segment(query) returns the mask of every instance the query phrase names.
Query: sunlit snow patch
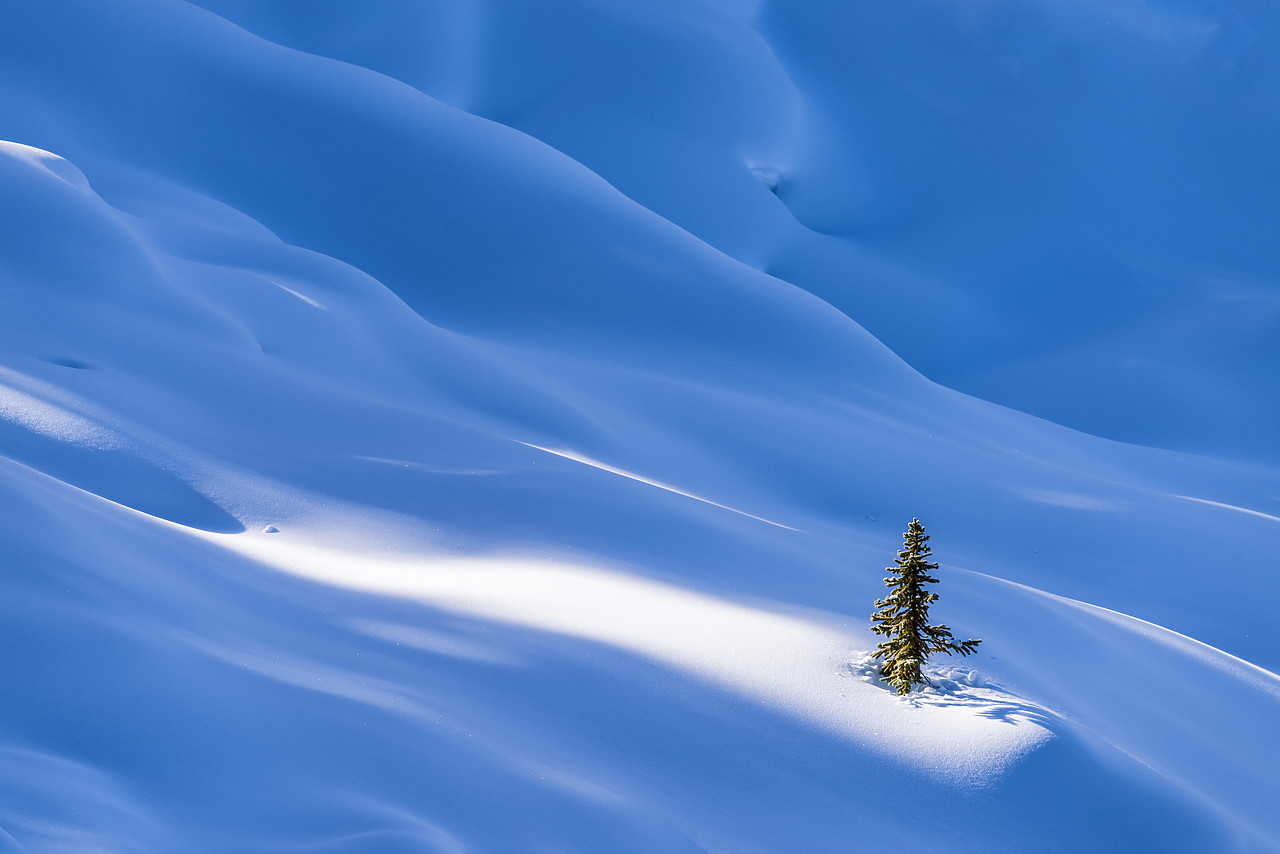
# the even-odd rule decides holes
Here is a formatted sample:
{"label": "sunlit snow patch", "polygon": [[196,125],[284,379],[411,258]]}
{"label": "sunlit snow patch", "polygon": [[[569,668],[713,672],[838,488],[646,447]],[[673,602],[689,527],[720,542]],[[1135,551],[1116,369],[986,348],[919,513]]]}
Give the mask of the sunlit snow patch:
{"label": "sunlit snow patch", "polygon": [[75,166],[63,158],[48,151],[12,141],[0,140],[0,156],[6,156],[43,170],[78,190],[90,192],[91,188],[83,173]]}
{"label": "sunlit snow patch", "polygon": [[960,785],[986,785],[1051,736],[1036,708],[996,697],[990,685],[907,703],[881,687],[853,678],[847,652],[864,642],[821,615],[796,616],[738,604],[708,595],[602,568],[545,560],[401,555],[394,557],[325,549],[284,536],[232,536],[192,533],[283,571],[317,581],[373,593],[416,600],[441,609],[606,644],[649,659],[871,749],[933,777]]}
{"label": "sunlit snow patch", "polygon": [[9,369],[0,367],[0,419],[10,421],[32,432],[55,440],[96,447],[120,447],[124,442],[115,431],[105,426],[92,414],[92,407],[59,388]]}

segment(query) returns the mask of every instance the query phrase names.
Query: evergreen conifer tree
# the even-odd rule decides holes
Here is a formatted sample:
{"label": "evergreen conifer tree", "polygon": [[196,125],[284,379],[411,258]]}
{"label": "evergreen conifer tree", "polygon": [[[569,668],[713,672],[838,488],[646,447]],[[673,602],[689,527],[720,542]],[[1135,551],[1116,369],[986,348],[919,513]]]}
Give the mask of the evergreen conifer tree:
{"label": "evergreen conifer tree", "polygon": [[889,638],[879,643],[873,657],[886,659],[880,670],[881,677],[901,695],[908,694],[914,685],[927,683],[921,668],[926,659],[935,652],[958,653],[963,657],[975,652],[980,640],[955,641],[950,629],[944,625],[928,625],[928,606],[938,599],[938,594],[926,591],[925,585],[939,582],[928,573],[938,569],[938,564],[927,562],[932,555],[923,525],[914,517],[904,537],[904,548],[897,553],[896,565],[886,569],[894,575],[884,580],[891,592],[887,597],[874,603],[877,610],[872,616],[872,631]]}

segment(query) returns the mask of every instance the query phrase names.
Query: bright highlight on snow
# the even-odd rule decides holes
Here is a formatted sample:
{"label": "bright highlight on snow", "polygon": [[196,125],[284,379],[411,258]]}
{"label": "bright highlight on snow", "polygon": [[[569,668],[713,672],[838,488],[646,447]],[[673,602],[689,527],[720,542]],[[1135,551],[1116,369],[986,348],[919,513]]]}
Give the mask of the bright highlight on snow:
{"label": "bright highlight on snow", "polygon": [[865,637],[839,629],[834,621],[801,618],[752,608],[613,571],[548,561],[484,558],[382,557],[325,550],[279,538],[208,535],[211,540],[283,571],[325,583],[418,601],[472,617],[498,620],[617,647],[785,713],[805,723],[866,746],[947,783],[963,785],[987,785],[1014,762],[1052,736],[1041,724],[1045,713],[1030,708],[1008,711],[1009,695],[986,686],[968,690],[950,702],[934,696],[924,703],[899,702],[883,688],[853,677],[863,675],[850,669],[851,652]]}

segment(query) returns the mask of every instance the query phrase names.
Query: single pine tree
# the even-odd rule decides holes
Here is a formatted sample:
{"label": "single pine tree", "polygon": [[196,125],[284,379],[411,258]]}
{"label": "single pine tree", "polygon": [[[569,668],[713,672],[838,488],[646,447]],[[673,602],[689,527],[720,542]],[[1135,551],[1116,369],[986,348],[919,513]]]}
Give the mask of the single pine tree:
{"label": "single pine tree", "polygon": [[872,631],[889,639],[879,643],[873,657],[886,659],[880,670],[881,677],[901,695],[907,695],[913,686],[928,683],[922,672],[922,664],[935,652],[958,653],[963,657],[975,652],[980,640],[955,641],[950,629],[944,625],[931,626],[928,622],[929,605],[938,599],[938,594],[926,591],[925,585],[939,582],[928,573],[938,569],[938,564],[927,562],[932,555],[923,525],[914,517],[904,535],[904,548],[897,553],[896,565],[886,569],[894,575],[884,580],[892,592],[886,598],[875,603],[877,610],[872,616]]}

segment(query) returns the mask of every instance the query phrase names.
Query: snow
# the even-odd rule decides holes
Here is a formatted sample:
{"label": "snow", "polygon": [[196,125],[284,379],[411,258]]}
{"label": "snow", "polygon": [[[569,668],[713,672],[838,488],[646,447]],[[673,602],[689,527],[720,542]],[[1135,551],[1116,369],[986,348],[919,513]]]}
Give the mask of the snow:
{"label": "snow", "polygon": [[[892,828],[905,851],[1280,851],[1276,554],[1279,544],[1275,146],[1280,125],[1270,93],[1277,12],[1265,4],[939,3],[587,2],[44,0],[0,13],[0,712],[0,852],[841,852],[870,848]],[[941,568],[935,615],[979,652],[929,663],[930,687],[900,699],[875,678],[868,615],[910,518],[924,521]],[[921,811],[905,824],[885,815],[907,803]]]}
{"label": "snow", "polygon": [[238,538],[226,546],[260,562],[309,579],[374,593],[421,601],[440,609],[610,645],[647,658],[889,756],[956,785],[982,785],[1051,736],[1023,714],[993,714],[1000,702],[929,706],[904,714],[892,694],[878,688],[841,682],[840,654],[860,639],[819,618],[806,619],[752,608],[613,571],[543,560],[478,558],[434,561],[424,566],[420,559],[380,559]]}

